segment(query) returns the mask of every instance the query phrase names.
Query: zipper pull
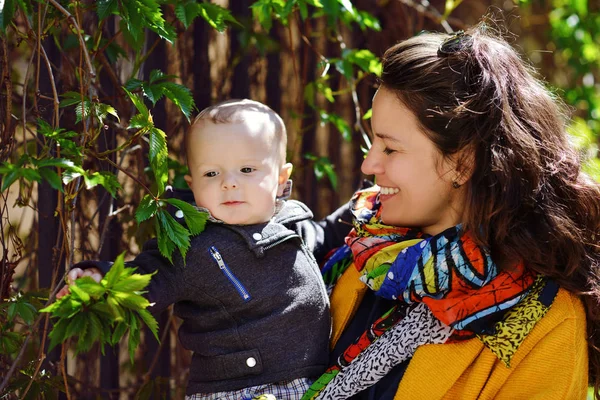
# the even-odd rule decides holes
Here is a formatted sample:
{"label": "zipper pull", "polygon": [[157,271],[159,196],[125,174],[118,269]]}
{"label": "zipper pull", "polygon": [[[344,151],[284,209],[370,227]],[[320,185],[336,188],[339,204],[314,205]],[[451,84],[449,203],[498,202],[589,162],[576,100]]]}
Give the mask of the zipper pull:
{"label": "zipper pull", "polygon": [[214,246],[211,246],[209,250],[210,250],[211,255],[213,258],[217,263],[220,269],[224,269],[225,267],[222,257],[218,251]]}

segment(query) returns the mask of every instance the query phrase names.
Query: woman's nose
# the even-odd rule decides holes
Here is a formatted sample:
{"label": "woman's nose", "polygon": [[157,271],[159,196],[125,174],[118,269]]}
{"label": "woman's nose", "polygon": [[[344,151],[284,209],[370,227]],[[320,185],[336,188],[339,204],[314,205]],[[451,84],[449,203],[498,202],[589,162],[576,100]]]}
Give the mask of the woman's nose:
{"label": "woman's nose", "polygon": [[384,173],[380,158],[376,154],[372,147],[368,153],[361,166],[361,171],[366,175],[376,175]]}

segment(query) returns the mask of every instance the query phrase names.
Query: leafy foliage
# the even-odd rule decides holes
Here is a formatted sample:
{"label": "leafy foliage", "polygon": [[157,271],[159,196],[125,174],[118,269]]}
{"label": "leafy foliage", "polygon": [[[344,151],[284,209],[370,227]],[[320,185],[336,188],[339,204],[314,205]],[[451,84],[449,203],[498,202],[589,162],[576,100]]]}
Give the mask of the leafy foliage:
{"label": "leafy foliage", "polygon": [[143,294],[143,289],[149,284],[152,274],[134,274],[135,268],[125,266],[123,255],[119,255],[109,271],[99,283],[89,277],[83,277],[75,281],[70,287],[70,293],[39,311],[50,313],[55,320],[53,329],[49,335],[51,340],[49,350],[73,337],[77,336],[76,353],[88,351],[94,343],[99,342],[103,352],[105,344],[116,345],[125,334],[129,333],[129,355],[133,363],[135,351],[140,341],[140,334],[143,324],[147,325],[157,340],[158,323],[146,309],[150,304]]}

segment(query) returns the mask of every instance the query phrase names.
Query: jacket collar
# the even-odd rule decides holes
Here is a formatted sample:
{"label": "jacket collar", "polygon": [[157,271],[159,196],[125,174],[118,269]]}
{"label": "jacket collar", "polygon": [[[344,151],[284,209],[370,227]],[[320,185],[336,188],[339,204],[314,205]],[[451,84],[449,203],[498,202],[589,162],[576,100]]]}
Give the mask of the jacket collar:
{"label": "jacket collar", "polygon": [[[299,237],[294,225],[299,222],[312,218],[313,214],[307,206],[300,202],[293,200],[280,201],[277,212],[270,221],[258,224],[250,225],[230,225],[210,217],[211,222],[218,224],[239,234],[247,244],[248,248],[254,252],[257,257],[263,257],[266,250],[273,247],[282,242],[294,237]],[[207,211],[203,208],[202,211]]]}

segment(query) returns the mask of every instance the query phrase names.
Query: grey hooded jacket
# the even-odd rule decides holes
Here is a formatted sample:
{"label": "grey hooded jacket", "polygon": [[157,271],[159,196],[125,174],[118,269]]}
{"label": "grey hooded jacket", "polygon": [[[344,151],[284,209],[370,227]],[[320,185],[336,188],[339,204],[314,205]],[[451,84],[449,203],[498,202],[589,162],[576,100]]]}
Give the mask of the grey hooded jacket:
{"label": "grey hooded jacket", "polygon": [[[137,266],[141,273],[158,272],[153,276],[146,296],[154,305],[148,309],[155,315],[174,303],[174,313],[183,320],[178,334],[183,346],[193,351],[187,394],[208,393],[234,390],[257,385],[305,377],[318,377],[328,365],[328,345],[331,325],[328,298],[314,255],[321,258],[332,248],[340,245],[350,228],[349,224],[340,224],[338,219],[351,220],[346,206],[320,223],[313,222],[310,210],[300,202],[288,200],[270,222],[253,225],[231,225],[209,222],[203,232],[193,238],[184,264],[182,258],[177,254],[172,265],[161,256],[155,240],[148,242],[141,253],[127,264]],[[83,262],[78,267],[96,266],[106,270],[107,265],[96,262]]]}

